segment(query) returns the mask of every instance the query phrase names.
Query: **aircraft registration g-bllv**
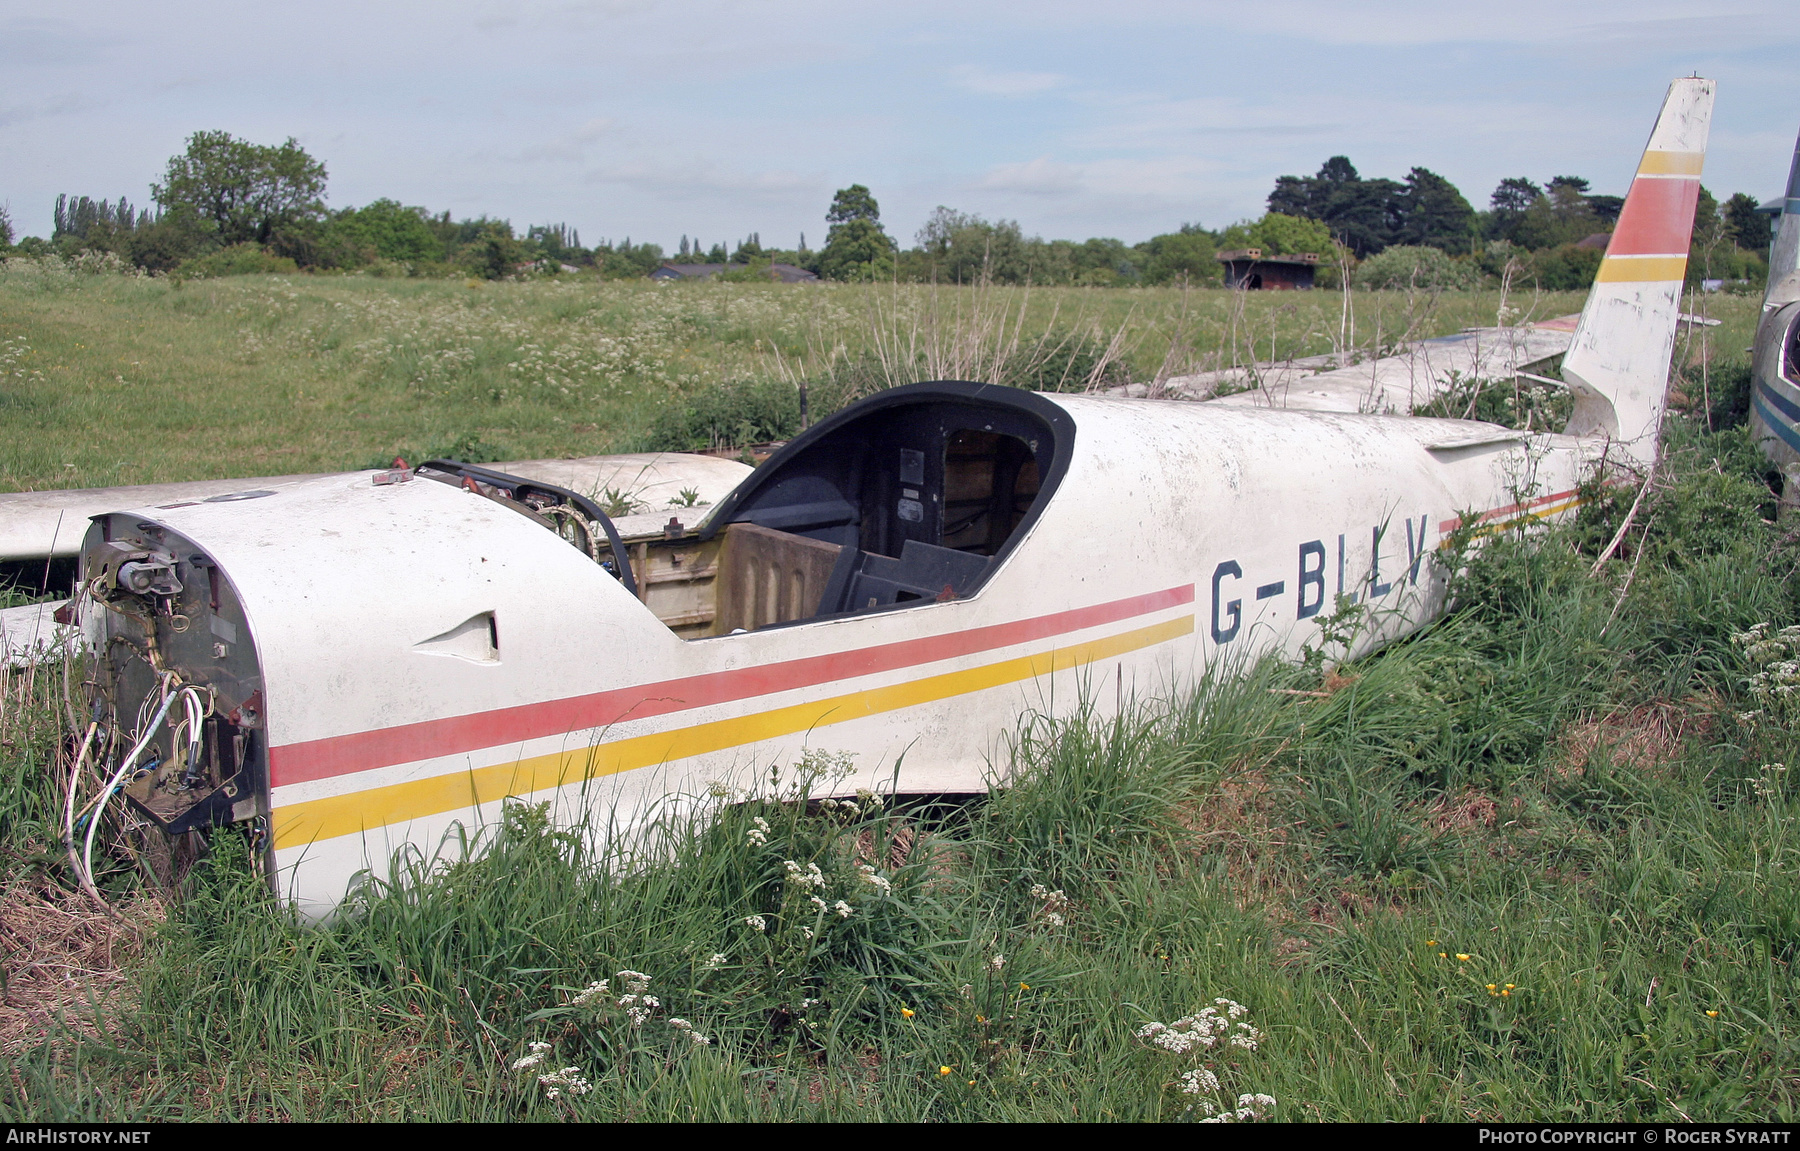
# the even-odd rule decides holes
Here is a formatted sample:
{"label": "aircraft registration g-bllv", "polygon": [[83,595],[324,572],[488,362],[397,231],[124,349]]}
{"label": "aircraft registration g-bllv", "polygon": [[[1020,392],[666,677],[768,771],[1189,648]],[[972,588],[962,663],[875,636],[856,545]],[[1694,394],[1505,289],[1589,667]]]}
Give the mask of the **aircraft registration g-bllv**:
{"label": "aircraft registration g-bllv", "polygon": [[1442,610],[1446,573],[1429,559],[1468,508],[1490,526],[1567,512],[1596,466],[1653,460],[1713,95],[1711,81],[1684,78],[1671,86],[1563,368],[1578,401],[1570,434],[1528,434],[1472,421],[1031,392],[967,382],[929,382],[882,392],[819,422],[749,475],[695,528],[624,540],[592,503],[560,488],[452,463],[295,481],[253,498],[99,514],[84,539],[77,613],[96,660],[96,725],[84,749],[139,810],[169,832],[252,820],[275,888],[311,916],[334,908],[357,873],[410,844],[430,855],[452,829],[492,823],[509,797],[549,803],[567,821],[601,803],[628,820],[671,793],[696,795],[799,759],[808,747],[853,752],[861,777],[910,793],[977,792],[1024,709],[1068,713],[1085,693],[1098,705],[1179,685],[1222,658],[1300,653],[1342,598],[1370,608],[1358,651],[1412,632]]}

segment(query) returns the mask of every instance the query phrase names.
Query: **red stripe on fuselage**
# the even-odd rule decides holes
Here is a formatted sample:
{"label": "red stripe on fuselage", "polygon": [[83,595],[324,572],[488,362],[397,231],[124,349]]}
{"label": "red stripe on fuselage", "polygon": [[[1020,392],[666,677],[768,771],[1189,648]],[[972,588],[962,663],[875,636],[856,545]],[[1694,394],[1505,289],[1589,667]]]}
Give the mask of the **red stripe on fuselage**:
{"label": "red stripe on fuselage", "polygon": [[[1529,501],[1516,503],[1493,509],[1483,513],[1477,518],[1476,523],[1485,523],[1494,519],[1527,511],[1531,509],[1568,499],[1576,495],[1579,489],[1571,489],[1567,491],[1552,494]],[[1454,531],[1464,522],[1461,517],[1455,517],[1440,522],[1439,529],[1441,534]]]}
{"label": "red stripe on fuselage", "polygon": [[1683,255],[1687,254],[1700,186],[1699,177],[1640,178],[1634,180],[1606,252],[1608,256],[1631,255]]}
{"label": "red stripe on fuselage", "polygon": [[1194,602],[1192,584],[1120,600],[1018,621],[754,667],[704,674],[573,697],[278,746],[270,749],[270,784],[277,787],[554,735],[603,728],[630,719],[640,719],[915,666],[1073,632]]}

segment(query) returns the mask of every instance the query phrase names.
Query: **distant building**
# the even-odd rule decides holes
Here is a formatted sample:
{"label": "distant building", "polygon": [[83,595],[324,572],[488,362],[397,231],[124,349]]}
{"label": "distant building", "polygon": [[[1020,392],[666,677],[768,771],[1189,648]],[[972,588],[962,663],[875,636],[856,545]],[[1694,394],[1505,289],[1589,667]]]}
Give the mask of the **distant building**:
{"label": "distant building", "polygon": [[795,283],[816,282],[821,278],[814,273],[796,266],[782,263],[775,263],[770,265],[769,271],[772,279],[785,283]]}
{"label": "distant building", "polygon": [[727,269],[727,264],[677,264],[665,262],[650,273],[649,277],[653,280],[709,279]]}
{"label": "distant building", "polygon": [[1252,290],[1313,290],[1318,256],[1310,253],[1287,256],[1275,255],[1265,256],[1260,247],[1219,253],[1216,258],[1225,265],[1225,287]]}
{"label": "distant building", "polygon": [[[699,264],[678,264],[666,262],[650,273],[649,278],[660,281],[691,279],[706,280],[733,269],[734,265],[717,263]],[[770,279],[784,283],[816,282],[819,278],[816,274],[790,264],[776,263],[768,266],[767,271]]]}

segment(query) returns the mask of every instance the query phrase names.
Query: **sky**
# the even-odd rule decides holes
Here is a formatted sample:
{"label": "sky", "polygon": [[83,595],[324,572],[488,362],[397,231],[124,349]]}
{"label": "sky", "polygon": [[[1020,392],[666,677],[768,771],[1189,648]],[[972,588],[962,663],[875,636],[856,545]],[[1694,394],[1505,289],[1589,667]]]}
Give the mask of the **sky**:
{"label": "sky", "polygon": [[1365,177],[1401,178],[1416,164],[1450,178],[1479,209],[1502,177],[1584,176],[1597,192],[1623,194],[1670,79],[1696,73],[1719,81],[1704,183],[1721,199],[1740,190],[1765,199],[1781,191],[1800,122],[1800,5],[1790,0],[1706,4],[1669,0],[1320,2],[1316,0],[901,1],[882,5],[799,0],[436,0],[432,2],[86,0],[67,6],[0,0],[0,194],[20,235],[48,235],[57,193],[151,203],[150,186],[193,131],[222,130],[267,145],[293,137],[329,168],[328,204],[341,209],[384,197],[454,214],[573,225],[588,246],[603,239],[657,242],[672,253],[681,236],[731,244],[756,231],[765,246],[821,245],[832,191],[856,182],[873,189],[889,232],[907,244],[936,205],[1018,222],[1028,235],[1139,241],[1191,221],[1212,228],[1261,214],[1276,175],[1313,173],[1329,155],[1347,154]]}

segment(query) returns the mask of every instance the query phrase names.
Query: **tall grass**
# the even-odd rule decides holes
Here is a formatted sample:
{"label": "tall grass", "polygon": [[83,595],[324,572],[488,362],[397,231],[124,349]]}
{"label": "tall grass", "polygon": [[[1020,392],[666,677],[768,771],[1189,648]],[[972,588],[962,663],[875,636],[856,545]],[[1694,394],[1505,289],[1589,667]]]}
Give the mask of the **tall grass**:
{"label": "tall grass", "polygon": [[1568,293],[1506,304],[1498,293],[1452,293],[1425,299],[1401,293],[1357,293],[1349,302],[1332,293],[1231,293],[1219,290],[628,283],[566,277],[523,283],[475,283],[312,276],[247,276],[187,283],[73,271],[16,259],[0,263],[0,421],[0,488],[75,487],[339,469],[473,442],[493,459],[576,455],[790,434],[799,427],[798,385],[807,383],[811,419],[876,387],[954,376],[1062,391],[1309,354],[1360,349],[1492,323],[1504,307],[1510,319],[1575,311],[1581,297]]}
{"label": "tall grass", "polygon": [[[1459,611],[1424,635],[1332,672],[1270,665],[1219,671],[1181,695],[1139,701],[1121,717],[1024,718],[994,794],[979,803],[821,803],[803,794],[667,815],[630,850],[600,851],[521,804],[473,851],[397,860],[328,927],[303,927],[267,899],[237,837],[221,833],[133,975],[137,1007],[110,1015],[104,1040],[57,1036],[18,1056],[0,1100],[6,1118],[1189,1120],[1241,1093],[1274,1095],[1276,1116],[1297,1119],[1791,1120],[1800,1107],[1793,963],[1800,946],[1796,792],[1779,765],[1800,760],[1786,713],[1772,714],[1746,686],[1757,667],[1734,632],[1796,620],[1796,537],[1744,514],[1718,539],[1675,525],[1699,484],[1727,511],[1767,496],[1740,432],[1672,434],[1668,488],[1620,557],[1588,574],[1622,507],[1539,538],[1493,540],[1458,585]],[[1245,1005],[1261,1043],[1174,1053],[1138,1034],[1224,998]],[[1185,1094],[1182,1073],[1205,1068],[1221,1082],[1218,1096]],[[547,1043],[540,1065],[513,1069]]]}

